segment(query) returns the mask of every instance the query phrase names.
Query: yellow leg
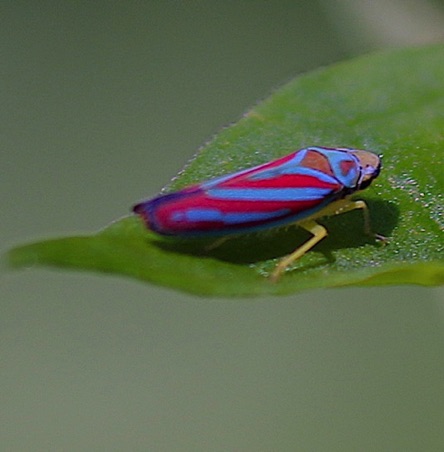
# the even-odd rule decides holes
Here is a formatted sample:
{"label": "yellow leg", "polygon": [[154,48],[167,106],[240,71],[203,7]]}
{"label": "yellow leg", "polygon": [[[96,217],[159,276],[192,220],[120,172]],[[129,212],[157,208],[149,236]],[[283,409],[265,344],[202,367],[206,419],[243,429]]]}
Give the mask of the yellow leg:
{"label": "yellow leg", "polygon": [[[301,257],[321,240],[327,236],[327,230],[313,220],[308,220],[298,223],[298,226],[302,227],[313,235],[313,237],[299,247],[292,253],[281,260],[272,273],[270,278],[273,282],[277,281],[288,266]],[[364,219],[364,229],[365,233],[372,237],[385,243],[387,240],[384,236],[374,233],[371,229],[369,212],[367,204],[361,200],[354,201],[348,200],[341,200],[331,206],[329,211],[324,210],[323,215],[333,215],[340,214],[357,209],[361,209],[363,211]]]}
{"label": "yellow leg", "polygon": [[217,248],[229,239],[229,237],[220,237],[210,244],[205,247],[206,252],[207,251],[210,251],[215,249]]}
{"label": "yellow leg", "polygon": [[273,272],[270,277],[271,281],[276,282],[280,277],[287,267],[302,256],[320,241],[327,236],[327,230],[322,226],[312,220],[308,220],[303,222],[298,223],[298,227],[299,226],[305,229],[314,236],[302,245],[296,249],[293,253],[283,258],[278,264]]}
{"label": "yellow leg", "polygon": [[361,209],[363,213],[364,219],[364,230],[366,234],[374,238],[383,242],[387,242],[387,238],[379,234],[373,232],[371,226],[369,211],[367,204],[362,200],[355,201],[350,201],[338,209],[337,213],[340,214],[353,210],[357,209]]}

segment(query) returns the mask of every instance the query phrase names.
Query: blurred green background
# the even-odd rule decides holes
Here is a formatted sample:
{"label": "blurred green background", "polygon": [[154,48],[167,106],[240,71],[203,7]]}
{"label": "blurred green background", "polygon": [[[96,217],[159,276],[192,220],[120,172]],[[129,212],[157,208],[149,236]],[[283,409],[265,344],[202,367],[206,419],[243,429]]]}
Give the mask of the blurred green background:
{"label": "blurred green background", "polygon": [[[444,451],[444,290],[413,287],[317,291],[291,297],[253,300],[205,300],[116,277],[38,269],[8,274],[0,280],[0,384],[1,390],[0,431],[1,451],[79,450],[183,451]],[[444,8],[442,2],[387,0],[320,0],[316,1],[249,1],[3,2],[0,6],[0,82],[1,250],[25,240],[97,230],[114,219],[127,214],[133,202],[156,193],[180,169],[202,143],[277,86],[302,72],[375,49],[443,40],[444,36]]]}

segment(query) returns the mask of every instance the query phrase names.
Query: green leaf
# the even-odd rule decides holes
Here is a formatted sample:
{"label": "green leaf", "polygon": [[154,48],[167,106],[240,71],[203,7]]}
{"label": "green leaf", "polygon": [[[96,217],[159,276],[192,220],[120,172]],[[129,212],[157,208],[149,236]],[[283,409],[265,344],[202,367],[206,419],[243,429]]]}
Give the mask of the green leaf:
{"label": "green leaf", "polygon": [[329,236],[294,264],[276,284],[266,278],[280,257],[290,252],[308,238],[308,234],[296,227],[236,237],[211,250],[203,240],[183,241],[166,240],[145,229],[137,217],[127,217],[90,236],[69,237],[43,241],[11,249],[7,256],[10,267],[23,267],[39,264],[122,274],[146,281],[200,295],[225,296],[249,296],[269,294],[287,294],[312,288],[358,285],[409,284],[437,285],[444,283],[443,243],[444,61],[444,45],[389,51],[359,58],[296,78],[251,110],[236,124],[221,131],[167,188],[173,189],[271,160],[309,145],[361,148],[383,154],[383,171],[371,187],[358,195],[368,202],[374,230],[390,238],[388,246],[381,246],[363,234],[362,212],[355,211],[321,220],[329,231]]}

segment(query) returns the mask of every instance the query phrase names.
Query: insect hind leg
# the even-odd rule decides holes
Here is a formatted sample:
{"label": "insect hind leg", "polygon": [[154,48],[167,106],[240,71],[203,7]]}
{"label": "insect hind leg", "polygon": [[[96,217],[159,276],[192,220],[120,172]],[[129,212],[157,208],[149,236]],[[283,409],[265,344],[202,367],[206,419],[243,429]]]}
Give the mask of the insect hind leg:
{"label": "insect hind leg", "polygon": [[320,241],[328,235],[326,228],[312,220],[308,220],[303,222],[298,223],[298,227],[299,226],[311,233],[314,236],[308,240],[302,245],[296,249],[293,253],[281,259],[272,273],[270,277],[271,281],[274,282],[278,281],[283,272],[285,272],[286,268],[302,256]]}
{"label": "insect hind leg", "polygon": [[[320,241],[328,235],[326,228],[317,223],[313,220],[307,220],[297,224],[299,226],[311,233],[314,236],[311,238],[289,255],[283,258],[277,265],[270,277],[271,281],[276,282],[290,265],[302,256]],[[379,234],[373,232],[371,228],[369,211],[366,203],[362,200],[358,200],[354,201],[350,200],[342,200],[331,206],[331,210],[326,215],[333,215],[345,213],[357,209],[361,209],[364,217],[364,230],[366,234],[385,244],[388,240],[387,238]]]}

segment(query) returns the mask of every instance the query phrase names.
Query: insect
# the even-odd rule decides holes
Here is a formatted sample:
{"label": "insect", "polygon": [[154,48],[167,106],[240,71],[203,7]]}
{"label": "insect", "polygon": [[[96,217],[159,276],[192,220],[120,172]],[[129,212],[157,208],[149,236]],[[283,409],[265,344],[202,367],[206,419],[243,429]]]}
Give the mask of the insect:
{"label": "insect", "polygon": [[312,237],[287,256],[281,259],[270,276],[273,281],[277,281],[287,267],[303,255],[327,235],[327,229],[315,221],[319,217],[343,213],[356,209],[364,211],[365,232],[377,239],[384,240],[382,236],[371,232],[368,208],[364,200],[350,200],[350,195],[369,186],[378,175],[381,168],[380,156],[368,151],[343,148],[307,147],[267,163],[187,187],[179,191],[158,196],[135,205],[132,211],[141,216],[149,229],[163,235],[181,237],[200,237],[209,236],[226,238],[233,234],[255,231],[282,225],[296,224],[311,233]]}

